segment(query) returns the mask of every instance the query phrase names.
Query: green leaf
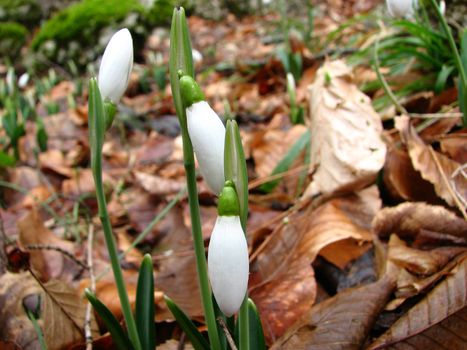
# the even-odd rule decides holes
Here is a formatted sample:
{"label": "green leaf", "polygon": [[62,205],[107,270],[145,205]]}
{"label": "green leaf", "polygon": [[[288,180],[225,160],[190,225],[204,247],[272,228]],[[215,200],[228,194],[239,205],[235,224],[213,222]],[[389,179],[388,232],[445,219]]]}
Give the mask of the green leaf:
{"label": "green leaf", "polygon": [[36,126],[37,130],[36,135],[37,143],[41,151],[44,152],[47,150],[47,146],[48,136],[45,129],[44,124],[41,118],[38,117],[36,120]]}
{"label": "green leaf", "polygon": [[258,313],[257,309],[253,301],[249,297],[248,302],[249,323],[250,343],[250,350],[265,350],[266,348],[265,340],[261,320]]}
{"label": "green leaf", "polygon": [[[458,96],[459,106],[464,116],[463,119],[463,126],[467,128],[467,86],[464,86],[459,76],[458,87]],[[467,28],[463,33],[461,40],[461,60],[465,71],[467,71]]]}
{"label": "green leaf", "polygon": [[[273,176],[284,172],[288,170],[289,168],[305,147],[305,146],[310,144],[311,135],[308,129],[296,142],[290,149],[281,161],[277,165],[272,171],[271,176]],[[271,192],[279,183],[281,179],[273,180],[263,184],[258,188],[265,193]]]}
{"label": "green leaf", "polygon": [[91,78],[89,82],[89,93],[88,120],[89,136],[91,152],[91,166],[94,176],[101,176],[102,173],[101,168],[101,156],[105,130],[105,112],[103,103],[96,78]]}
{"label": "green leaf", "polygon": [[112,340],[120,350],[125,350],[133,348],[126,334],[120,324],[112,313],[93,293],[86,289],[85,294],[87,298],[92,305],[95,310],[101,318],[112,337]]}
{"label": "green leaf", "polygon": [[169,309],[177,321],[180,326],[186,334],[193,346],[197,350],[209,350],[210,348],[209,344],[190,319],[168,296],[165,296],[166,305]]}
{"label": "green leaf", "polygon": [[154,289],[153,266],[151,256],[147,253],[142,260],[139,272],[136,297],[136,323],[141,344],[144,350],[155,350],[155,332],[156,332],[154,320],[155,315],[154,298]]}
{"label": "green leaf", "polygon": [[194,72],[192,52],[191,43],[184,10],[182,7],[178,9],[174,9],[172,20],[170,42],[170,52],[169,71],[172,93],[177,114],[179,118],[182,130],[186,130],[186,116],[181,97],[178,71],[181,70],[186,74],[194,78]]}
{"label": "green leaf", "polygon": [[3,151],[0,151],[0,167],[7,167],[14,166],[16,162],[15,158],[9,155]]}
{"label": "green leaf", "polygon": [[228,120],[226,126],[226,130],[224,154],[224,167],[225,179],[231,181],[235,184],[240,206],[240,216],[243,228],[245,231],[248,212],[248,179],[246,162],[238,126],[235,120]]}

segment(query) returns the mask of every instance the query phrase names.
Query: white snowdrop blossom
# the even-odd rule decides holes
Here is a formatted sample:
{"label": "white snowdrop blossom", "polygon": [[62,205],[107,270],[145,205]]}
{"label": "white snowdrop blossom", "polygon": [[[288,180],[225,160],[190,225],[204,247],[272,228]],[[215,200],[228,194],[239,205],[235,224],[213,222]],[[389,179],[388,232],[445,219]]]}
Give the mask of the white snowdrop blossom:
{"label": "white snowdrop blossom", "polygon": [[200,101],[192,104],[190,107],[186,108],[188,132],[199,164],[199,169],[209,188],[218,196],[224,185],[224,156],[225,128],[217,113],[212,109],[206,101]]}
{"label": "white snowdrop blossom", "polygon": [[108,99],[115,104],[119,101],[127,88],[133,64],[133,43],[131,35],[128,29],[124,28],[114,34],[107,45],[101,63],[99,71],[98,80],[99,88],[103,99]]}
{"label": "white snowdrop blossom", "polygon": [[211,236],[208,253],[208,269],[211,286],[217,303],[224,314],[229,317],[238,311],[245,297],[248,285],[249,265],[248,248],[246,239],[241,224],[239,216],[218,216]]}
{"label": "white snowdrop blossom", "polygon": [[22,89],[26,87],[29,81],[29,75],[28,73],[24,73],[19,77],[18,82],[18,87],[22,88]]}
{"label": "white snowdrop blossom", "polygon": [[386,0],[387,9],[390,15],[395,18],[413,18],[415,9],[418,7],[418,0]]}

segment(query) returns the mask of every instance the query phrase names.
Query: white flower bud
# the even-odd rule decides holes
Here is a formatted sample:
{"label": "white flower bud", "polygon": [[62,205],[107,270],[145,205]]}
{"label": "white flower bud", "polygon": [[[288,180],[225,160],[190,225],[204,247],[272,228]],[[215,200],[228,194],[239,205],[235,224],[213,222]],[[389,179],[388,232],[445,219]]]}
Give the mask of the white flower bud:
{"label": "white flower bud", "polygon": [[219,216],[216,222],[211,236],[208,253],[208,269],[211,286],[217,303],[224,314],[229,317],[238,311],[245,297],[248,285],[249,265],[248,248],[245,236],[241,226],[240,218],[237,216]]}
{"label": "white flower bud", "polygon": [[387,9],[390,15],[395,18],[413,18],[415,9],[418,7],[418,0],[386,0]]}
{"label": "white flower bud", "polygon": [[22,88],[22,89],[26,87],[29,81],[29,75],[28,73],[24,73],[19,77],[18,82],[18,87]]}
{"label": "white flower bud", "polygon": [[206,101],[200,101],[194,103],[186,109],[187,117],[187,125],[189,134],[199,165],[199,169],[209,188],[217,195],[222,189],[224,185],[224,156],[225,128],[219,117]]}
{"label": "white flower bud", "polygon": [[128,29],[124,28],[114,34],[107,45],[100,66],[98,80],[99,88],[103,99],[108,99],[114,103],[118,102],[127,88],[133,64],[133,44],[131,35]]}

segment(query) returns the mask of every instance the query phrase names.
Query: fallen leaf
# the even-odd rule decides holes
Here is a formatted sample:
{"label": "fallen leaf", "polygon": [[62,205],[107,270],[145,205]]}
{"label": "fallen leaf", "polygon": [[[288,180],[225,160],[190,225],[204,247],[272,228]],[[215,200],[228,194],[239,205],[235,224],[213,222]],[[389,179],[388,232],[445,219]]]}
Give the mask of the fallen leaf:
{"label": "fallen leaf", "polygon": [[312,308],[303,319],[272,346],[270,350],[279,349],[315,349],[320,350],[361,349],[377,317],[384,306],[395,286],[395,282],[388,274],[378,281],[365,286],[346,290]]}
{"label": "fallen leaf", "polygon": [[311,143],[311,169],[316,169],[311,183],[306,191],[306,195],[311,197],[319,193],[328,193],[346,184],[360,180],[367,184],[374,180],[379,170],[383,167],[386,153],[386,147],[381,137],[382,125],[380,117],[374,110],[368,97],[360,91],[352,81],[351,70],[343,61],[327,62],[318,70],[315,81],[310,87]]}
{"label": "fallen leaf", "polygon": [[393,145],[389,145],[384,167],[383,176],[384,183],[390,194],[394,198],[399,200],[424,201],[434,204],[439,204],[440,201],[435,192],[432,184],[422,178],[419,172],[414,169],[410,158],[406,151],[397,148]]}
{"label": "fallen leaf", "polygon": [[183,180],[176,180],[170,179],[155,175],[137,171],[135,171],[134,174],[138,183],[142,186],[145,190],[154,195],[162,196],[177,193],[186,186]]}
{"label": "fallen leaf", "polygon": [[460,164],[464,164],[467,163],[467,133],[452,133],[444,136],[439,140],[442,152],[446,154],[452,159]]}
{"label": "fallen leaf", "polygon": [[[385,348],[389,345],[393,344],[425,331],[466,307],[467,301],[466,284],[467,286],[467,255],[453,270],[450,276],[440,283],[424,298],[393,324],[391,328],[369,346],[367,350],[373,350]],[[460,334],[465,334],[465,328]]]}
{"label": "fallen leaf", "polygon": [[[269,320],[266,330],[269,340],[273,340],[281,336],[288,327],[305,313],[311,306],[316,295],[316,289],[313,282],[313,271],[309,266],[315,259],[322,249],[336,242],[349,239],[362,243],[372,241],[372,236],[368,230],[373,216],[377,210],[379,202],[378,194],[373,187],[358,194],[353,194],[346,197],[332,200],[314,210],[312,206],[291,214],[282,222],[258,248],[258,252],[253,253],[256,257],[251,266],[252,273],[250,278],[251,294],[258,305],[263,319]],[[347,264],[341,258],[335,262],[341,264]],[[349,254],[350,259],[355,258],[356,254]],[[366,221],[366,228],[359,225]],[[295,276],[302,276],[298,280]],[[270,291],[274,285],[274,292]]]}
{"label": "fallen leaf", "polygon": [[375,217],[372,224],[373,230],[379,237],[388,238],[390,234],[395,233],[405,240],[414,240],[425,231],[429,231],[433,233],[437,233],[447,237],[451,236],[453,240],[459,243],[467,244],[467,222],[445,208],[440,206],[434,206],[423,203],[404,203],[395,207],[382,209]]}
{"label": "fallen leaf", "polygon": [[[29,320],[23,307],[23,299],[29,295],[40,294],[42,290],[29,272],[24,272],[17,274],[7,272],[0,277],[0,308],[1,312],[0,323],[0,341],[15,343],[20,349],[29,350],[34,350],[39,348],[39,344],[36,331],[35,331],[31,321]],[[39,319],[38,322],[40,326],[44,325],[43,319]],[[0,343],[0,349],[4,346]]]}
{"label": "fallen leaf", "polygon": [[[399,130],[402,139],[407,145],[408,151],[414,168],[419,171],[422,177],[426,180],[432,183],[437,194],[451,206],[456,206],[456,198],[449,180],[451,176],[461,165],[442,154],[433,150],[431,146],[425,144],[418,135],[410,123],[409,117],[405,116],[395,118],[395,127]],[[461,176],[452,180],[459,193],[464,199],[467,198],[467,180]]]}
{"label": "fallen leaf", "polygon": [[[46,326],[43,330],[46,344],[51,349],[58,349],[65,348],[73,343],[82,342],[84,338],[84,325],[86,306],[83,299],[79,297],[76,291],[67,284],[57,280],[51,280],[41,286],[44,290],[43,319]],[[94,335],[98,335],[98,331],[96,323],[92,321],[91,326]]]}
{"label": "fallen leaf", "polygon": [[[46,280],[59,277],[71,281],[81,269],[73,262],[58,250],[63,250],[74,256],[74,246],[71,242],[60,239],[44,226],[44,223],[38,211],[34,208],[18,222],[20,248],[30,252],[30,262],[33,269],[39,274],[41,279]],[[43,249],[30,249],[29,246],[39,246]],[[53,248],[57,248],[55,251]]]}

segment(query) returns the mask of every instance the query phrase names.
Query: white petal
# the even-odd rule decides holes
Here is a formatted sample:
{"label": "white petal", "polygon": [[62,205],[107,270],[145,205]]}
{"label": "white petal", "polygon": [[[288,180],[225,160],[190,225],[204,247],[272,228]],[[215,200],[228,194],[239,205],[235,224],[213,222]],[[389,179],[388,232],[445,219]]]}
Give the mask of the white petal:
{"label": "white petal", "polygon": [[109,98],[112,102],[117,103],[125,91],[127,87],[133,63],[133,44],[131,35],[128,29],[124,28],[115,33],[110,40],[105,50],[100,66],[98,79],[99,87],[103,99]]}
{"label": "white petal", "polygon": [[216,221],[210,241],[208,253],[208,268],[211,285],[214,295],[219,306],[222,311],[226,316],[230,316],[238,311],[246,294],[248,284],[249,262],[247,242],[238,216],[219,216]]}
{"label": "white petal", "polygon": [[223,187],[225,181],[224,174],[224,154],[225,128],[222,122],[214,110],[204,101],[194,103],[191,107],[186,109],[187,115],[187,123],[189,135],[199,164],[199,169],[208,186],[215,194],[219,194]]}
{"label": "white petal", "polygon": [[386,2],[389,14],[393,17],[397,17],[402,18],[404,17],[409,18],[413,18],[414,14],[414,10],[418,7],[418,0],[387,0]]}
{"label": "white petal", "polygon": [[29,75],[28,73],[24,73],[19,77],[18,82],[18,86],[21,88],[25,88],[29,81]]}

